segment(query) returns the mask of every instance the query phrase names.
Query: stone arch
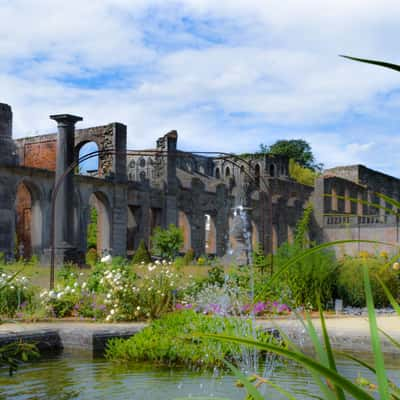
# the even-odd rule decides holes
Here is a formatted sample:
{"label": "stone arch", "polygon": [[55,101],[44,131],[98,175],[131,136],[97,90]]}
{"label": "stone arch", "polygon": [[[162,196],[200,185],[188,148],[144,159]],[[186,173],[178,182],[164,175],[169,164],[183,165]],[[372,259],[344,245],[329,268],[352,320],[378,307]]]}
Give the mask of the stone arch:
{"label": "stone arch", "polygon": [[[81,175],[88,175],[95,176],[99,175],[100,169],[100,160],[98,155],[94,156],[94,157],[87,160],[83,162],[78,166],[78,170]],[[94,140],[87,140],[79,143],[75,148],[75,153],[77,160],[84,156],[99,150],[100,149],[98,143]]]}
{"label": "stone arch", "polygon": [[276,168],[275,164],[270,164],[269,167],[269,173],[270,177],[275,177],[276,173]]}
{"label": "stone arch", "polygon": [[183,233],[184,241],[183,245],[181,249],[182,252],[187,252],[191,247],[191,227],[190,222],[185,212],[179,210],[178,215],[178,224],[179,228],[181,228]]}
{"label": "stone arch", "polygon": [[25,259],[29,258],[34,254],[40,254],[43,246],[43,215],[42,202],[43,198],[41,188],[30,180],[24,178],[17,182],[15,203],[16,217],[17,256]]}
{"label": "stone arch", "polygon": [[[96,247],[98,255],[101,256],[107,252],[112,252],[111,243],[111,209],[109,201],[107,196],[103,192],[99,191],[95,191],[90,195],[89,200],[89,205],[90,210],[95,209],[97,213],[96,230]],[[91,217],[90,212],[89,217],[88,226]]]}
{"label": "stone arch", "polygon": [[217,234],[214,219],[210,214],[206,214],[204,215],[205,225],[205,253],[208,254],[215,254],[217,253],[216,242],[216,238]]}

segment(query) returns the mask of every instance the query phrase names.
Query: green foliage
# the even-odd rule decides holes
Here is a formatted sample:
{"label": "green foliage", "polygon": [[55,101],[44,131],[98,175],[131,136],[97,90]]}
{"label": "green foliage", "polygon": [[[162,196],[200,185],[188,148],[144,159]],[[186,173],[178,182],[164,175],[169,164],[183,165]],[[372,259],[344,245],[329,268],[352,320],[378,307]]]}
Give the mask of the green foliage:
{"label": "green foliage", "polygon": [[261,244],[257,243],[257,244],[254,249],[253,254],[253,264],[257,272],[263,275],[268,272],[270,271],[271,265],[271,256],[265,254],[263,249],[262,248]]}
{"label": "green foliage", "polygon": [[87,265],[94,266],[97,262],[98,260],[97,249],[92,247],[93,248],[89,248],[86,254],[85,259]]}
{"label": "green foliage", "polygon": [[[259,349],[275,353],[299,364],[310,372],[313,380],[320,390],[321,395],[312,397],[334,400],[345,400],[348,393],[353,399],[373,400],[372,390],[378,391],[380,399],[399,399],[400,389],[396,383],[388,379],[384,358],[382,352],[379,333],[385,334],[396,350],[400,349],[400,343],[387,334],[378,327],[373,296],[373,292],[370,278],[371,274],[367,265],[364,265],[362,279],[367,307],[371,341],[371,349],[374,356],[374,365],[372,366],[357,357],[341,352],[339,354],[349,359],[376,376],[377,385],[371,383],[366,379],[359,377],[355,383],[339,373],[336,366],[335,353],[333,352],[321,307],[319,307],[322,336],[321,341],[312,322],[308,315],[305,321],[301,321],[312,343],[315,357],[309,357],[309,350],[305,353],[282,332],[281,333],[286,340],[287,348],[246,338],[222,335],[204,334],[206,338],[218,339],[224,342],[246,345],[252,345]],[[263,399],[257,388],[262,384],[270,385],[291,400],[296,398],[279,386],[259,377],[253,379],[243,376],[239,376],[241,385],[246,387],[249,394],[248,399]],[[379,282],[396,312],[400,317],[400,307],[385,284],[378,278]],[[241,373],[231,367],[232,371],[237,375]],[[249,382],[253,382],[254,387],[249,387]]]}
{"label": "green foliage", "polygon": [[366,266],[370,272],[371,288],[376,306],[381,307],[387,306],[389,302],[385,293],[382,287],[379,283],[379,280],[387,286],[392,294],[396,297],[400,297],[400,287],[399,272],[394,270],[391,265],[387,263],[386,257],[379,256],[359,257],[352,257],[346,256],[340,261],[337,281],[339,297],[343,299],[345,304],[360,307],[364,307],[366,303],[365,293],[363,285],[363,266]]}
{"label": "green foliage", "polygon": [[225,275],[223,267],[219,265],[216,265],[209,269],[208,273],[208,277],[206,281],[207,284],[217,285],[221,287],[224,284],[225,280]]}
{"label": "green foliage", "polygon": [[190,248],[185,254],[183,258],[183,261],[184,265],[190,265],[193,261],[195,257],[195,254],[193,248]]}
{"label": "green foliage", "polygon": [[283,269],[279,280],[271,289],[269,276],[261,276],[261,278],[256,280],[255,291],[256,289],[256,296],[259,300],[263,300],[268,297],[275,297],[293,308],[296,307],[304,306],[308,309],[312,309],[316,307],[318,297],[324,305],[331,300],[335,289],[337,263],[333,252],[328,250],[315,252],[293,263],[287,268],[283,267],[291,260],[294,259],[312,244],[308,242],[307,235],[313,208],[309,205],[304,212],[303,216],[299,221],[296,227],[294,242],[293,244],[285,243],[280,246],[274,258],[274,269],[278,272]]}
{"label": "green foliage", "polygon": [[90,223],[88,224],[87,233],[87,247],[88,249],[97,247],[97,233],[98,215],[97,210],[95,207],[91,207],[90,212]]}
{"label": "green foliage", "polygon": [[200,256],[197,260],[197,264],[201,266],[202,265],[206,265],[207,263],[207,258],[203,256]]}
{"label": "green foliage", "polygon": [[33,300],[34,296],[33,288],[29,284],[27,278],[23,276],[21,277],[4,273],[2,273],[0,277],[0,315],[10,317],[14,317],[18,311],[22,311],[26,308],[29,307]]}
{"label": "green foliage", "polygon": [[151,239],[152,244],[153,248],[153,253],[163,259],[169,260],[173,260],[178,254],[179,250],[182,246],[184,241],[183,236],[182,230],[178,227],[170,223],[168,229],[163,229],[160,227],[156,227],[153,235]]}
{"label": "green foliage", "polygon": [[320,171],[322,168],[322,164],[317,164],[313,153],[311,147],[307,141],[300,139],[293,139],[291,140],[278,140],[273,144],[269,146],[264,144],[260,144],[260,149],[259,153],[264,154],[268,154],[285,156],[290,159],[292,159],[301,166],[310,169],[314,171]]}
{"label": "green foliage", "polygon": [[140,242],[138,247],[133,256],[132,260],[132,264],[141,264],[142,262],[146,264],[151,262],[151,257],[144,240],[142,239]]}
{"label": "green foliage", "polygon": [[[147,327],[127,340],[119,339],[114,339],[108,342],[106,353],[108,359],[116,361],[150,361],[158,364],[173,365],[183,365],[203,368],[224,367],[223,357],[232,360],[237,359],[241,347],[228,344],[222,344],[213,340],[200,339],[197,335],[203,333],[216,333],[233,334],[237,332],[242,332],[244,336],[251,337],[253,329],[251,321],[233,318],[216,318],[196,313],[190,310],[184,310],[165,315],[161,319],[154,321]],[[272,340],[271,334],[257,330],[257,337],[263,342],[268,342]]]}
{"label": "green foliage", "polygon": [[314,187],[315,183],[315,179],[317,178],[319,174],[314,170],[307,167],[304,167],[292,159],[290,159],[289,162],[289,174],[291,178],[300,183],[306,185]]}
{"label": "green foliage", "polygon": [[29,360],[39,357],[39,353],[36,346],[32,344],[20,342],[13,342],[0,347],[0,367],[4,366],[8,367],[9,375],[12,376],[14,372],[16,372],[20,364]]}

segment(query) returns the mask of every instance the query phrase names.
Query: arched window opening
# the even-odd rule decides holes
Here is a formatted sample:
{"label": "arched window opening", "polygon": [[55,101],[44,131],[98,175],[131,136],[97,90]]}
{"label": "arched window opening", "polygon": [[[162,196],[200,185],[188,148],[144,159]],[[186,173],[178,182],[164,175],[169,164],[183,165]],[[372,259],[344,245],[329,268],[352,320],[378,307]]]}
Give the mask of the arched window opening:
{"label": "arched window opening", "polygon": [[269,167],[269,174],[271,177],[275,177],[276,172],[275,169],[275,165],[273,164],[272,163]]}
{"label": "arched window opening", "polygon": [[127,255],[132,256],[135,250],[138,248],[140,239],[140,224],[142,211],[140,206],[128,206],[127,234]]}
{"label": "arched window opening", "polygon": [[191,247],[191,228],[189,220],[187,216],[184,211],[179,211],[178,216],[178,227],[182,230],[184,239],[184,242],[182,247],[179,251],[186,253]]}
{"label": "arched window opening", "polygon": [[205,253],[207,254],[211,254],[215,255],[216,253],[216,230],[213,218],[209,214],[205,214]]}
{"label": "arched window opening", "polygon": [[100,192],[94,192],[89,199],[89,207],[90,207],[87,230],[87,249],[95,248],[98,256],[99,257],[112,252],[111,246],[110,213],[110,209],[108,201],[105,195]]}
{"label": "arched window opening", "polygon": [[231,172],[229,166],[227,166],[225,170],[225,177],[228,177],[226,178],[230,177]]}
{"label": "arched window opening", "polygon": [[215,171],[215,177],[218,179],[220,179],[220,169],[217,167]]}
{"label": "arched window opening", "polygon": [[16,205],[16,258],[29,259],[35,254],[37,254],[41,251],[42,239],[42,213],[40,205],[38,190],[34,186],[24,182],[22,182],[17,186]]}
{"label": "arched window opening", "polygon": [[[89,159],[80,163],[78,167],[79,173],[80,175],[99,176],[99,156],[97,155]],[[79,149],[78,154],[79,160],[84,156],[88,155],[99,150],[97,144],[94,142],[85,142]]]}
{"label": "arched window opening", "polygon": [[146,165],[146,160],[142,157],[139,162],[139,166],[142,168],[144,168]]}

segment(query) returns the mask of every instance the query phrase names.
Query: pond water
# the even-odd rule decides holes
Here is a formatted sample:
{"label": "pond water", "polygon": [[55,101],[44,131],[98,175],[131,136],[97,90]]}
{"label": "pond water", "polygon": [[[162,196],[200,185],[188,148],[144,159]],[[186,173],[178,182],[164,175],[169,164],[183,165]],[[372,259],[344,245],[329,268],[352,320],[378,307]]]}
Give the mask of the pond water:
{"label": "pond water", "polygon": [[[64,353],[60,355],[45,358],[30,364],[25,365],[12,377],[8,377],[6,369],[0,370],[0,399],[37,400],[62,400],[73,399],[92,400],[96,399],[172,400],[184,397],[197,397],[206,396],[236,400],[244,400],[244,390],[235,387],[235,378],[231,376],[217,377],[210,373],[201,373],[191,372],[184,369],[172,369],[143,365],[120,366],[102,359],[92,359],[89,355]],[[291,390],[300,390],[311,393],[318,392],[305,370],[293,364],[285,364],[275,368],[273,376],[274,381]],[[341,373],[354,380],[361,370],[353,364],[345,360],[339,360],[339,368]],[[388,361],[389,376],[395,381],[400,382],[400,360],[392,359]],[[270,394],[267,398],[280,399],[280,395],[268,388]],[[298,396],[299,400],[311,398],[306,395]],[[364,378],[372,375],[363,372]]]}

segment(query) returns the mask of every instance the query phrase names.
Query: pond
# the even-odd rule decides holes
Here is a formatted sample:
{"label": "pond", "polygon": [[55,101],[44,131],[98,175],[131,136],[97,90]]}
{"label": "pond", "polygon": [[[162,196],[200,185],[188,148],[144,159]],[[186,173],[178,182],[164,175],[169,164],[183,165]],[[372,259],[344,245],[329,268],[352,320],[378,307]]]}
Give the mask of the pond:
{"label": "pond", "polygon": [[[94,359],[88,354],[65,353],[51,357],[44,357],[39,361],[25,365],[12,377],[8,377],[6,369],[0,370],[0,398],[20,400],[56,400],[79,399],[83,400],[106,399],[120,400],[124,399],[141,400],[172,400],[184,397],[198,397],[203,396],[228,398],[232,400],[241,400],[245,397],[243,389],[235,387],[236,378],[229,376],[217,377],[211,373],[201,373],[191,372],[184,369],[173,369],[142,365],[121,366],[100,358]],[[311,393],[317,393],[318,391],[305,370],[291,363],[275,367],[273,377],[274,381],[291,390],[300,390]],[[339,368],[341,373],[355,380],[361,370],[348,361],[339,359]],[[388,368],[390,377],[399,383],[400,361],[397,357],[388,360]],[[271,392],[268,398],[281,399],[279,395],[271,389],[267,389]],[[310,398],[305,394],[298,399],[305,399]],[[364,378],[372,375],[363,372]]]}

